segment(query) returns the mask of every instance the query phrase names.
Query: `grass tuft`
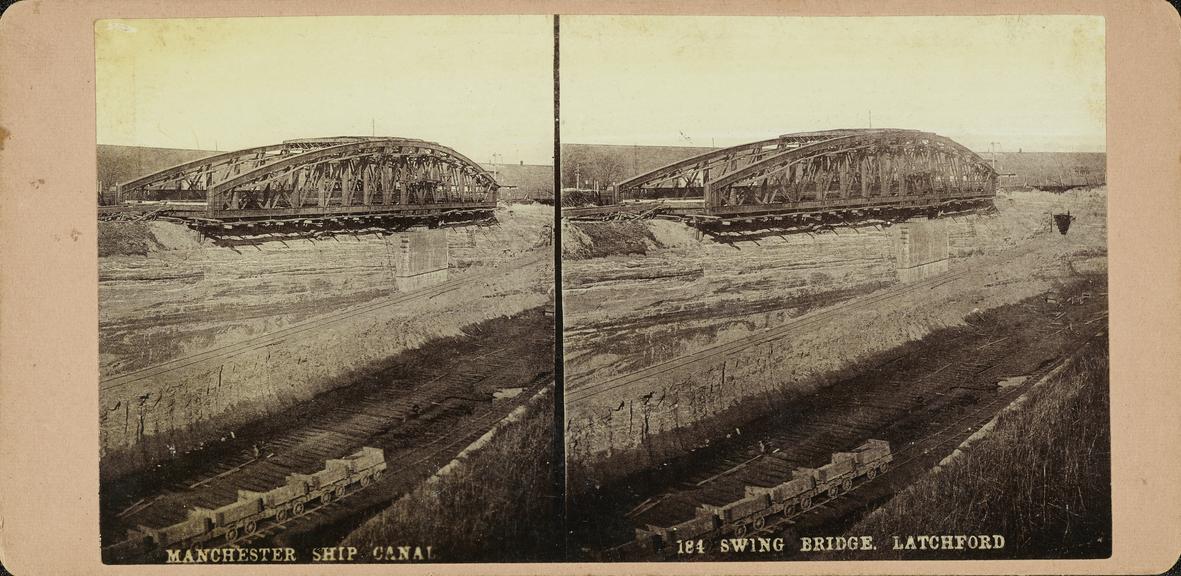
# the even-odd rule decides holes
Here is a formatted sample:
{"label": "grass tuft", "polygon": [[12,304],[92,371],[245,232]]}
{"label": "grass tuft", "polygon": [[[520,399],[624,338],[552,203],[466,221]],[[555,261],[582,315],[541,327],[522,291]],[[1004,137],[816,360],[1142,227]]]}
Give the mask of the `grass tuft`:
{"label": "grass tuft", "polygon": [[[968,447],[958,456],[913,484],[847,531],[847,535],[883,535],[888,547],[891,535],[1003,535],[1006,541],[1005,550],[977,554],[1013,558],[1093,558],[1110,556],[1111,514],[1109,403],[1107,339],[1093,342],[1071,358],[1063,370],[1031,389],[1024,402],[1001,414],[991,432]],[[923,553],[924,557],[966,557],[965,551],[952,551],[945,554]],[[915,552],[882,550],[898,558]]]}
{"label": "grass tuft", "polygon": [[431,545],[437,561],[504,562],[557,559],[563,532],[558,521],[560,511],[553,483],[553,394],[540,394],[527,403],[527,410],[522,418],[503,425],[487,444],[461,458],[447,473],[432,478],[351,533],[341,545],[356,546],[363,550],[386,545]]}

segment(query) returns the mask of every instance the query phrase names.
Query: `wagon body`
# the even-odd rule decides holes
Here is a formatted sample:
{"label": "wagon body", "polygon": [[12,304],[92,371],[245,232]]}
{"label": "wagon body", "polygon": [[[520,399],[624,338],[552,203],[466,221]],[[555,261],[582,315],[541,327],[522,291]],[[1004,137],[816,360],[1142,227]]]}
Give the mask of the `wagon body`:
{"label": "wagon body", "polygon": [[771,502],[777,505],[782,505],[792,501],[812,489],[815,485],[815,479],[810,475],[803,475],[773,487],[768,490]]}
{"label": "wagon body", "polygon": [[317,478],[309,474],[291,473],[286,478],[286,483],[289,485],[293,485],[301,483],[306,491],[311,491],[317,489],[319,486]]}
{"label": "wagon body", "polygon": [[347,478],[349,474],[348,464],[341,460],[328,460],[326,468],[311,475],[315,480],[317,488],[321,488],[335,484]]}
{"label": "wagon body", "polygon": [[691,519],[671,527],[668,531],[668,541],[679,539],[696,538],[704,535],[716,529],[717,525],[717,517],[711,513],[707,514],[698,515]]}
{"label": "wagon body", "polygon": [[141,527],[143,532],[152,536],[158,546],[168,546],[196,538],[209,532],[213,527],[213,519],[208,510],[192,510],[184,521],[162,528],[156,529]]}
{"label": "wagon body", "polygon": [[306,481],[299,477],[288,477],[288,483],[275,488],[262,494],[263,504],[269,508],[277,508],[306,495],[308,491],[308,487]]}
{"label": "wagon body", "polygon": [[226,527],[259,513],[263,510],[263,503],[262,498],[258,496],[241,499],[211,511],[216,526],[221,527]]}
{"label": "wagon body", "polygon": [[808,468],[800,467],[802,468],[797,468],[792,471],[792,479],[807,479],[811,484],[813,488],[819,479],[818,470],[814,468]]}
{"label": "wagon body", "polygon": [[645,542],[653,538],[657,538],[665,544],[681,540],[700,537],[710,533],[717,528],[718,517],[711,511],[699,509],[694,517],[686,521],[667,527],[658,526],[650,523],[644,528],[637,528],[635,532],[637,541]]}
{"label": "wagon body", "polygon": [[853,474],[855,465],[855,461],[850,453],[845,453],[847,457],[839,453],[833,455],[833,461],[816,469],[816,474],[817,484],[826,484],[831,482]]}
{"label": "wagon body", "polygon": [[889,443],[883,440],[871,439],[855,449],[853,454],[859,467],[871,465],[881,460],[888,460],[892,459]]}
{"label": "wagon body", "polygon": [[725,523],[737,522],[762,512],[769,508],[770,502],[767,494],[754,494],[721,506],[703,505],[703,507],[717,514],[720,520]]}
{"label": "wagon body", "polygon": [[384,454],[382,450],[378,448],[368,447],[363,447],[356,453],[345,458],[350,464],[352,473],[362,472],[380,466],[384,465]]}

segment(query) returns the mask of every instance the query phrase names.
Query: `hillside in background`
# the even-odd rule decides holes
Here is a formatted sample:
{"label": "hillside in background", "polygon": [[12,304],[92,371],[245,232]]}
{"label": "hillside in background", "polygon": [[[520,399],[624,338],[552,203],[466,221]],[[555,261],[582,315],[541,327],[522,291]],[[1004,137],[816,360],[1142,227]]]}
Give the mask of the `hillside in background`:
{"label": "hillside in background", "polygon": [[562,186],[591,189],[615,182],[696,155],[717,149],[706,147],[576,144],[563,144],[561,145],[562,163]]}
{"label": "hillside in background", "polygon": [[179,164],[218,154],[218,151],[210,150],[179,149],[99,144],[97,148],[97,183],[100,191],[109,191],[118,183],[124,182]]}
{"label": "hillside in background", "polygon": [[1000,152],[996,153],[980,152],[981,156],[990,161],[995,158],[994,166],[1002,176],[999,184],[1003,187],[1039,187],[1063,185],[1101,185],[1106,183],[1106,153],[1064,152]]}
{"label": "hillside in background", "polygon": [[551,204],[554,196],[553,166],[547,165],[520,164],[480,164],[485,169],[492,173],[497,181],[502,187],[498,192],[499,199],[511,201],[524,200],[544,201]]}

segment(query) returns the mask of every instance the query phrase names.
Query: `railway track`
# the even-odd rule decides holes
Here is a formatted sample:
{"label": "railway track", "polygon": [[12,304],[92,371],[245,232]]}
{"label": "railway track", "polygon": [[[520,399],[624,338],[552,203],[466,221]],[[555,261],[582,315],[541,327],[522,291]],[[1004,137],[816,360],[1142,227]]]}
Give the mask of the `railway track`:
{"label": "railway track", "polygon": [[[301,516],[278,523],[265,523],[233,542],[208,542],[205,546],[256,546],[281,538],[326,529],[345,530],[412,489],[519,405],[552,383],[552,329],[544,329],[549,320],[539,308],[519,316],[501,321],[500,329],[473,335],[467,343],[474,352],[469,358],[440,351],[437,361],[418,359],[412,365],[395,367],[389,376],[337,389],[301,405],[301,413],[280,415],[270,434],[252,437],[260,448],[257,456],[250,450],[208,462],[198,470],[161,486],[111,517],[104,517],[104,543],[117,542],[126,531],[141,525],[158,528],[181,521],[193,507],[216,508],[236,500],[238,490],[266,491],[282,484],[290,473],[311,473],[323,468],[325,460],[351,453],[365,445],[383,449],[388,468],[382,478],[366,488],[347,493],[344,498],[308,507]],[[493,392],[521,388],[521,392],[510,398],[497,399]],[[153,561],[148,557],[133,560]]]}
{"label": "railway track", "polygon": [[[651,524],[667,526],[689,519],[699,504],[721,505],[740,499],[746,486],[772,486],[789,478],[792,468],[824,465],[833,452],[845,451],[871,437],[889,440],[896,456],[893,472],[858,486],[834,500],[816,501],[810,509],[766,525],[756,532],[782,532],[785,528],[813,530],[817,534],[835,534],[833,526],[859,514],[916,475],[928,469],[954,447],[1066,358],[1104,331],[1105,302],[1096,299],[1085,305],[1067,305],[1063,308],[1043,304],[1040,310],[1027,302],[988,315],[989,320],[928,339],[849,380],[824,389],[788,413],[776,415],[743,427],[742,439],[716,453],[699,455],[679,464],[676,471],[650,485],[648,490],[602,514],[625,514],[632,529]],[[598,547],[605,559],[633,559],[646,556],[622,529]],[[1002,386],[998,383],[1012,376],[1027,376],[1020,385]],[[872,496],[857,498],[858,491]]]}
{"label": "railway track", "polygon": [[[379,491],[383,488],[412,485],[429,476],[452,459],[456,453],[475,441],[511,412],[546,387],[553,384],[552,379],[535,383],[514,399],[469,421],[445,434],[441,434],[429,441],[399,456],[400,460],[398,467],[389,469],[380,481],[371,486]],[[345,493],[343,498],[308,509],[303,516],[281,523],[273,523],[230,544],[233,548],[263,545],[282,533],[306,531],[353,508],[372,503],[373,497],[366,502],[358,502],[350,497],[362,490],[358,489]]]}

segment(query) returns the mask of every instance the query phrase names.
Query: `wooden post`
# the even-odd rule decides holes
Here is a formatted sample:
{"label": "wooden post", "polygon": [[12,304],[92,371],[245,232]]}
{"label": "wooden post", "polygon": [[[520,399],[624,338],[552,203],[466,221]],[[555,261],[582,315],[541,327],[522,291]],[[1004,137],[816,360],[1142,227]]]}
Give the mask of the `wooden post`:
{"label": "wooden post", "polygon": [[712,185],[709,181],[707,176],[703,182],[703,196],[704,212],[711,215],[714,211],[715,204],[714,193],[712,189]]}

